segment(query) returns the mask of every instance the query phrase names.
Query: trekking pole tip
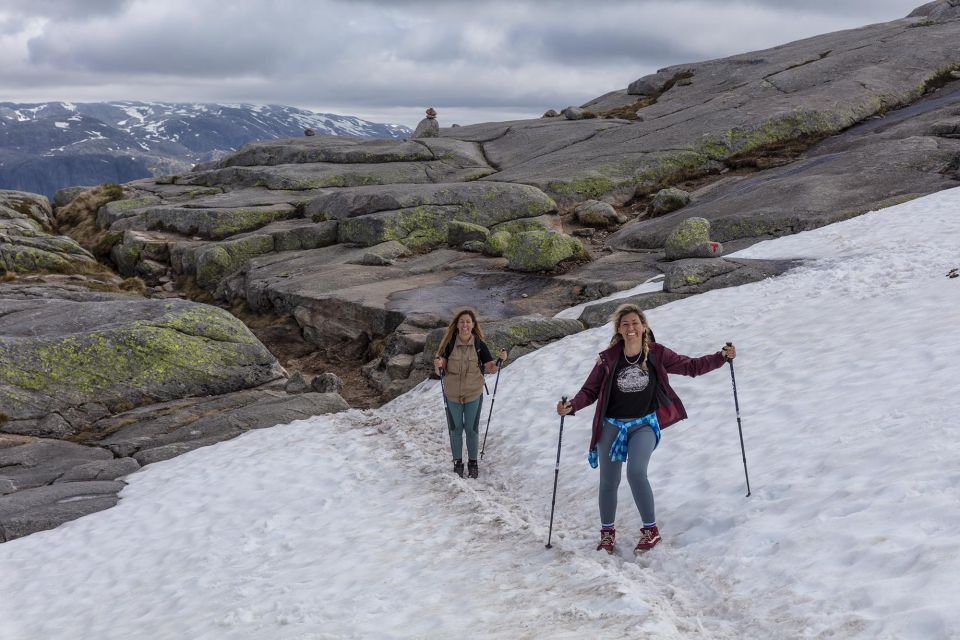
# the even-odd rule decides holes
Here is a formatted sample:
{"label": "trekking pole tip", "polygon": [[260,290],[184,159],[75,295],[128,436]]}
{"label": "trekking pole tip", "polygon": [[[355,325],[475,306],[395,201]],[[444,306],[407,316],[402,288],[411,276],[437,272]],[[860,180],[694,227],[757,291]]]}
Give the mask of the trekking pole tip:
{"label": "trekking pole tip", "polygon": [[552,547],[552,545],[548,543],[544,546],[548,549],[551,549]]}

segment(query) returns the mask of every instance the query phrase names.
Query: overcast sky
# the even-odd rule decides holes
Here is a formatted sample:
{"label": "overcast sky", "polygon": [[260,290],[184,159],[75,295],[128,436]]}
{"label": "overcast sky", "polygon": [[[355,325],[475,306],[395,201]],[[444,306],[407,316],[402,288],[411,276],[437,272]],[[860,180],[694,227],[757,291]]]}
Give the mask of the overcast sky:
{"label": "overcast sky", "polygon": [[0,0],[0,102],[141,100],[150,101],[239,102],[282,104],[414,126],[428,105],[437,108],[441,125],[536,117],[548,109],[580,104],[665,66],[720,57],[765,48],[809,36],[904,17],[923,0],[678,0],[662,1],[548,0],[542,1],[378,0]]}

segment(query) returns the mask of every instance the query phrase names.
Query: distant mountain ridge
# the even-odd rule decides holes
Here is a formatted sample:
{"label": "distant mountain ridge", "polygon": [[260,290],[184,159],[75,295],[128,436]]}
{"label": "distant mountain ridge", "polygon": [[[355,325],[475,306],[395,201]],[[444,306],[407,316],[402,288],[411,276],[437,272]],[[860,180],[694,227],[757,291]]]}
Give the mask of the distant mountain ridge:
{"label": "distant mountain ridge", "polygon": [[0,102],[0,188],[34,192],[49,196],[62,187],[110,182],[122,183],[146,177],[187,171],[196,163],[217,159],[251,141],[302,136],[305,128],[314,129],[317,135],[342,135],[379,138],[404,138],[410,135],[410,129],[400,125],[373,123],[355,117],[312,112],[287,106],[275,105],[140,102],[123,101],[89,103],[55,102],[24,104]]}

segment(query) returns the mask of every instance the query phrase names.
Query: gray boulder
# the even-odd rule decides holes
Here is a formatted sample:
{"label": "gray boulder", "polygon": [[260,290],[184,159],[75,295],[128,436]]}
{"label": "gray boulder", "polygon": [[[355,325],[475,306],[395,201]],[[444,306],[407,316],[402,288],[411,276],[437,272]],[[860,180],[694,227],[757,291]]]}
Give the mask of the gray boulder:
{"label": "gray boulder", "polygon": [[609,203],[595,200],[586,200],[575,208],[574,212],[578,221],[582,224],[593,227],[604,228],[625,222],[626,218],[618,213]]}
{"label": "gray boulder", "polygon": [[64,483],[38,487],[0,496],[0,542],[6,542],[35,532],[53,528],[65,522],[114,506],[119,501],[118,494],[125,484],[117,481],[89,481]]}
{"label": "gray boulder", "polygon": [[511,234],[504,255],[508,259],[510,269],[527,272],[552,270],[561,262],[572,258],[583,259],[587,258],[587,254],[579,239],[552,231],[533,231]]}
{"label": "gray boulder", "polygon": [[348,261],[348,264],[355,264],[373,266],[384,266],[393,265],[397,259],[411,256],[411,251],[403,244],[395,240],[391,240],[370,247],[358,258]]}
{"label": "gray boulder", "polygon": [[667,238],[664,248],[666,260],[676,260],[686,258],[700,258],[719,257],[722,253],[722,245],[710,240],[710,223],[706,218],[692,217],[681,222]]}
{"label": "gray boulder", "polygon": [[[7,479],[14,490],[21,490],[51,484],[60,479],[71,470],[87,464],[113,461],[113,455],[107,450],[56,440],[33,440],[26,443],[11,447],[0,449],[0,477]],[[86,479],[114,479],[112,478],[82,478]]]}
{"label": "gray boulder", "polygon": [[297,371],[290,378],[285,385],[284,390],[289,394],[294,394],[305,393],[311,389],[305,380],[301,372]]}
{"label": "gray boulder", "polygon": [[344,383],[337,375],[329,372],[324,372],[314,377],[311,383],[311,388],[314,392],[321,393],[339,393],[343,387]]}
{"label": "gray boulder", "polygon": [[0,270],[21,274],[39,272],[68,273],[95,273],[108,271],[99,265],[91,254],[71,238],[52,234],[53,224],[52,208],[46,197],[17,191],[0,190]]}
{"label": "gray boulder", "polygon": [[777,260],[750,260],[749,259],[683,259],[670,263],[665,270],[664,291],[669,293],[696,294],[716,289],[741,285],[779,275],[798,265],[800,261]]}
{"label": "gray boulder", "polygon": [[144,404],[191,395],[215,395],[261,384],[281,376],[278,362],[241,322],[220,308],[179,300],[149,300],[123,295],[20,285],[0,285],[0,412],[7,417],[0,430],[10,433],[59,438],[80,432],[105,414]]}
{"label": "gray boulder", "polygon": [[689,192],[677,188],[671,187],[657,192],[650,204],[650,211],[653,216],[660,216],[681,208],[689,204],[691,198]]}
{"label": "gray boulder", "polygon": [[418,123],[410,139],[435,138],[439,137],[439,122],[434,118],[426,117]]}

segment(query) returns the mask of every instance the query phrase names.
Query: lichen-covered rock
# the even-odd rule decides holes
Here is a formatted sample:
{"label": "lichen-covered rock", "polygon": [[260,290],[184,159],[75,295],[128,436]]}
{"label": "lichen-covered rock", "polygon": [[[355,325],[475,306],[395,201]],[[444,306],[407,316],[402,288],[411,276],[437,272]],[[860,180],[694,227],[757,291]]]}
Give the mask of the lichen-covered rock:
{"label": "lichen-covered rock", "polygon": [[218,394],[258,385],[280,377],[280,365],[240,321],[221,309],[176,299],[149,300],[117,294],[58,290],[50,288],[7,285],[0,287],[0,412],[8,418],[0,427],[1,431],[26,435],[62,437],[77,432],[109,412],[184,396]]}
{"label": "lichen-covered rock", "polygon": [[204,247],[196,252],[196,281],[198,285],[212,290],[226,277],[244,267],[251,258],[272,252],[274,248],[274,242],[271,236],[257,234],[222,242]]}
{"label": "lichen-covered rock", "polygon": [[489,236],[484,244],[484,253],[491,256],[503,256],[508,249],[512,233],[505,231],[497,231]]}
{"label": "lichen-covered rock", "polygon": [[578,239],[551,231],[530,231],[515,234],[511,234],[504,256],[509,259],[509,268],[518,271],[538,271],[551,270],[562,261],[572,258],[585,258],[587,253]]}
{"label": "lichen-covered rock", "polygon": [[151,206],[160,202],[159,197],[149,194],[129,198],[112,200],[100,206],[96,212],[96,226],[101,229],[108,229],[116,222],[122,219],[133,217],[142,213]]}
{"label": "lichen-covered rock", "polygon": [[701,258],[720,257],[722,253],[722,245],[710,240],[710,223],[707,219],[699,217],[690,217],[681,222],[667,238],[664,246],[666,260],[676,260],[686,258]]}
{"label": "lichen-covered rock", "polygon": [[405,257],[412,255],[407,246],[394,240],[371,246],[369,251],[364,252],[360,257],[354,260],[348,261],[348,264],[357,264],[373,266],[384,266],[393,264],[398,258]]}
{"label": "lichen-covered rock", "polygon": [[489,230],[483,226],[461,221],[452,221],[448,223],[448,243],[452,246],[461,246],[470,241],[484,243],[490,234]]}
{"label": "lichen-covered rock", "polygon": [[673,187],[657,191],[650,205],[650,211],[653,216],[659,216],[679,209],[690,203],[690,196],[689,192]]}
{"label": "lichen-covered rock", "polygon": [[274,250],[278,252],[311,249],[328,246],[336,243],[338,238],[338,222],[334,220],[316,223],[294,220],[265,227],[259,232],[268,234],[274,239]]}
{"label": "lichen-covered rock", "polygon": [[426,207],[444,207],[451,220],[459,220],[490,228],[503,222],[536,217],[556,210],[556,203],[539,189],[526,185],[491,182],[468,182],[430,185],[388,185],[339,189],[317,197],[307,205],[305,214],[319,220],[340,220],[372,214]]}
{"label": "lichen-covered rock", "polygon": [[21,192],[0,190],[0,270],[21,274],[50,272],[71,274],[107,273],[107,269],[98,264],[92,255],[74,240],[65,236],[51,235],[52,223],[52,211],[48,200],[42,196]]}
{"label": "lichen-covered rock", "polygon": [[287,203],[267,206],[228,208],[197,208],[153,207],[146,210],[143,215],[146,228],[173,231],[185,235],[217,240],[261,228],[271,222],[291,217],[296,214],[296,209]]}
{"label": "lichen-covered rock", "polygon": [[455,212],[453,207],[425,205],[412,208],[381,212],[354,218],[340,220],[338,231],[339,242],[368,246],[395,240],[399,240],[412,249],[427,248],[435,248],[447,242],[448,220]]}
{"label": "lichen-covered rock", "polygon": [[593,227],[603,228],[622,223],[627,219],[616,212],[613,206],[608,203],[596,200],[587,200],[577,206],[574,211],[577,220],[582,224]]}
{"label": "lichen-covered rock", "polygon": [[27,192],[8,190],[0,190],[0,220],[7,219],[22,219],[31,220],[39,225],[38,229],[48,232],[52,230],[53,216],[52,208],[48,199],[44,196]]}

